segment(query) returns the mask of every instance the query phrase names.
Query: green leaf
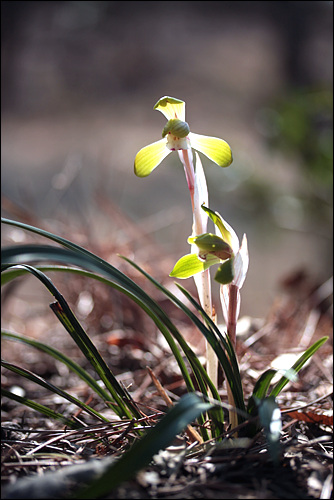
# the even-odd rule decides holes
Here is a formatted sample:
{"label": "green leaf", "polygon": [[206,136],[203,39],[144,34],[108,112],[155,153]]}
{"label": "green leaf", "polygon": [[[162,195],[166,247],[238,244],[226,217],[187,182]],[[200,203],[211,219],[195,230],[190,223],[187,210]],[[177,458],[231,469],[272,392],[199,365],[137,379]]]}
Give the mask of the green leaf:
{"label": "green leaf", "polygon": [[[191,296],[189,292],[177,283],[178,287],[188,299],[191,303],[200,313],[208,326],[207,330],[199,326],[201,323],[195,315],[195,318],[189,308],[186,313],[198,327],[212,347],[216,354],[222,366],[226,376],[226,378],[231,388],[236,406],[242,413],[246,413],[244,401],[241,378],[237,360],[234,349],[228,335],[224,336],[221,333],[219,329],[197,301]],[[240,413],[238,416],[240,424],[244,420],[243,416]]]}
{"label": "green leaf", "polygon": [[212,255],[208,255],[205,261],[200,260],[197,255],[198,254],[192,253],[194,254],[188,254],[182,257],[178,260],[169,276],[174,277],[181,279],[185,279],[190,277],[200,272],[204,271],[214,264],[219,263],[219,259]]}
{"label": "green leaf", "polygon": [[[85,356],[97,372],[117,404],[114,408],[115,412],[122,416],[130,418],[134,415],[140,418],[140,413],[134,406],[128,393],[119,383],[98,351],[95,346],[78,321],[64,298],[46,275],[35,268],[26,264],[19,264],[40,280],[57,300],[56,303],[51,304],[51,308],[71,336]],[[9,267],[16,265],[6,263],[11,260],[17,261],[36,260],[36,254],[46,256],[48,250],[55,255],[54,259],[57,260],[62,253],[72,255],[73,251],[54,247],[27,245],[12,247],[2,250],[2,270],[6,270]],[[35,253],[35,258],[31,255]]]}
{"label": "green leaf", "polygon": [[[2,338],[12,341],[17,341],[33,347],[51,356],[55,359],[61,362],[66,365],[69,369],[80,377],[87,385],[93,389],[95,393],[99,396],[105,401],[110,401],[110,394],[101,387],[100,386],[93,377],[90,376],[89,373],[74,361],[61,352],[54,348],[45,344],[30,338],[26,337],[22,335],[16,334],[2,330],[1,333]],[[113,408],[113,404],[109,406]]]}
{"label": "green leaf", "polygon": [[327,341],[329,337],[327,336],[321,338],[317,341],[305,351],[288,371],[290,375],[289,377],[283,376],[274,387],[270,394],[270,396],[276,397],[288,383],[290,381],[292,372],[298,373],[300,370],[312,355]]}
{"label": "green leaf", "polygon": [[224,285],[232,282],[234,278],[234,268],[233,263],[234,259],[230,258],[225,262],[221,264],[218,268],[214,279],[219,283]]}
{"label": "green leaf", "polygon": [[[208,376],[200,361],[163,309],[140,287],[129,278],[103,259],[70,241],[44,230],[19,222],[6,219],[2,219],[3,223],[27,230],[57,242],[68,248],[61,248],[42,245],[28,245],[6,248],[3,252],[2,261],[9,263],[20,263],[42,261],[53,261],[73,264],[90,270],[106,276],[110,279],[110,285],[128,296],[138,304],[152,319],[165,337],[179,365],[183,377],[187,386],[188,391],[194,391],[193,383],[179,348],[174,340],[174,337],[185,353],[202,393],[206,396],[208,385],[215,399],[221,400],[216,388]],[[173,301],[190,316],[200,330],[204,328],[212,335],[212,334],[194,314],[189,311],[181,301],[178,302],[176,297],[163,287],[160,289]],[[161,286],[150,276],[128,259],[129,264],[134,266],[159,288]],[[217,429],[224,423],[223,411],[217,422]],[[204,440],[208,439],[207,429],[202,426],[201,431]]]}
{"label": "green leaf", "polygon": [[70,428],[75,429],[83,427],[84,426],[65,417],[61,414],[54,411],[46,407],[27,398],[22,397],[7,390],[1,387],[1,393],[3,396],[15,401],[23,405],[27,406],[40,413],[52,419],[59,420]]}
{"label": "green leaf", "polygon": [[248,403],[247,412],[254,417],[257,413],[256,408],[255,398],[260,399],[265,399],[270,383],[272,379],[276,374],[277,370],[273,369],[269,369],[262,374],[257,381],[255,385],[251,396]]}
{"label": "green leaf", "polygon": [[189,424],[202,413],[214,407],[214,405],[204,402],[196,394],[185,394],[179,401],[153,428],[148,431],[146,435],[135,443],[128,452],[124,453],[116,463],[112,463],[105,473],[96,480],[86,489],[77,493],[74,497],[82,499],[98,498],[108,494],[113,489],[121,483],[132,478],[134,474],[149,464],[153,457],[160,450],[165,448],[171,443],[175,436],[179,433]]}
{"label": "green leaf", "polygon": [[227,142],[219,138],[196,134],[191,132],[190,131],[189,135],[191,147],[207,156],[211,160],[221,167],[228,167],[232,163],[233,159],[232,152],[230,147]]}
{"label": "green leaf", "polygon": [[37,384],[62,397],[68,401],[74,404],[91,415],[98,418],[101,422],[102,421],[108,422],[109,420],[101,415],[95,410],[89,406],[79,400],[65,391],[52,384],[41,377],[28,370],[2,360],[1,365],[5,368]]}

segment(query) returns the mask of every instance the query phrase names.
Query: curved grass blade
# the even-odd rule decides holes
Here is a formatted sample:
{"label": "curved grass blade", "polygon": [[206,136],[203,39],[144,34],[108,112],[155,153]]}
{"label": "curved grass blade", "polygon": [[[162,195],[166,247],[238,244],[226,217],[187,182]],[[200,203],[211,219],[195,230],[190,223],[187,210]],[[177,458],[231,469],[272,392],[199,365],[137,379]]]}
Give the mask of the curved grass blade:
{"label": "curved grass blade", "polygon": [[[25,264],[21,264],[21,266],[37,277],[57,300],[56,304],[51,304],[52,308],[64,326],[85,356],[95,369],[118,405],[113,408],[120,416],[124,416],[128,418],[132,418],[132,416],[141,417],[139,411],[134,407],[128,394],[120,385],[110,370],[100,354],[72,312],[64,298],[46,275],[35,268]],[[4,270],[11,266],[9,263],[1,267]],[[128,411],[127,405],[131,409]]]}
{"label": "curved grass blade", "polygon": [[176,345],[166,329],[168,323],[168,329],[171,325],[175,333],[176,329],[164,312],[153,299],[146,294],[140,287],[129,278],[111,265],[102,259],[80,247],[68,241],[46,232],[14,221],[6,221],[14,225],[26,229],[58,242],[67,248],[60,248],[43,245],[25,245],[6,248],[2,250],[2,263],[16,263],[16,264],[39,261],[51,260],[64,263],[70,263],[93,272],[96,272],[113,279],[107,283],[127,295],[139,305],[154,321],[167,340],[178,363],[183,376],[187,385],[188,390],[195,390],[185,365]]}
{"label": "curved grass blade", "polygon": [[135,473],[149,464],[155,454],[160,450],[166,448],[177,434],[181,432],[184,428],[202,413],[208,411],[213,405],[202,401],[196,394],[189,393],[180,398],[179,402],[143,437],[134,444],[129,451],[125,453],[117,462],[112,464],[103,475],[96,480],[86,489],[77,493],[73,498],[87,499],[98,498],[107,494],[113,489],[121,483],[132,478]]}
{"label": "curved grass blade", "polygon": [[68,401],[74,404],[91,415],[99,419],[100,421],[109,422],[109,419],[101,415],[95,410],[89,406],[79,400],[65,391],[52,384],[41,377],[28,370],[13,364],[2,360],[1,365],[5,368],[37,384],[62,397]]}
{"label": "curved grass blade", "polygon": [[[137,285],[133,281],[104,260],[85,249],[75,244],[70,241],[38,228],[22,223],[2,218],[3,223],[24,229],[48,238],[64,246],[68,249],[73,251],[71,263],[90,270],[91,271],[98,272],[108,277],[112,277],[113,281],[121,287],[121,291],[129,296],[140,305],[155,322],[170,344],[179,365],[187,386],[188,390],[194,390],[192,382],[183,361],[170,337],[168,338],[165,326],[171,331],[172,335],[180,337],[180,334],[168,317],[155,301],[150,297]],[[188,352],[185,353],[191,365],[196,378],[203,393],[207,394],[206,387],[200,372],[201,366],[197,356],[188,349],[190,348],[186,345]],[[15,246],[10,249],[5,249],[5,256],[9,258],[9,254],[15,252]],[[22,262],[21,256],[16,253],[16,263]],[[36,253],[32,251],[31,259],[36,258]],[[33,249],[33,245],[24,246]],[[54,252],[61,249],[53,249]],[[78,260],[84,261],[78,264]],[[57,257],[55,261],[60,261]],[[163,324],[163,330],[160,329]]]}
{"label": "curved grass blade", "polygon": [[[56,266],[47,266],[45,269],[53,271],[68,271],[77,273],[100,281],[127,295],[141,307],[153,320],[166,339],[178,364],[189,391],[193,391],[194,387],[180,352],[167,328],[168,327],[177,337],[177,329],[169,319],[162,309],[147,295],[144,292],[135,294],[127,288],[94,273],[75,268]],[[71,262],[79,266],[91,268],[95,271],[95,265],[91,266],[90,260],[66,248],[60,248],[42,245],[26,245],[22,246],[8,247],[2,251],[2,262],[5,264],[12,261],[22,265],[28,262],[34,261],[52,260],[62,262]],[[7,283],[11,277],[10,273],[23,274],[25,270],[4,269],[4,283]],[[114,277],[112,273],[104,273],[110,276]],[[125,283],[128,279],[124,274]],[[189,357],[190,348],[188,353]]]}
{"label": "curved grass blade", "polygon": [[110,401],[110,394],[105,391],[96,381],[93,377],[92,377],[79,365],[61,352],[54,348],[45,344],[25,336],[2,330],[1,333],[2,338],[12,341],[17,341],[33,347],[41,351],[50,355],[50,356],[66,365],[70,370],[76,374],[99,396],[105,401]]}
{"label": "curved grass blade", "polygon": [[[294,374],[298,373],[303,366],[314,353],[330,338],[326,336],[321,338],[317,341],[305,351],[288,371]],[[288,383],[292,377],[283,376],[274,387],[268,396],[272,396],[276,397]]]}
{"label": "curved grass blade", "polygon": [[65,417],[61,414],[54,411],[44,406],[29,399],[15,394],[1,387],[1,393],[3,396],[15,401],[21,404],[29,407],[38,412],[43,414],[48,417],[52,419],[59,420],[68,427],[72,429],[77,429],[82,427],[82,425],[69,419]]}
{"label": "curved grass blade", "polygon": [[252,394],[249,399],[247,407],[247,412],[252,416],[257,415],[257,409],[256,411],[257,406],[255,401],[256,399],[261,400],[265,398],[271,381],[278,371],[274,369],[269,369],[262,374],[259,378],[255,384]]}
{"label": "curved grass blade", "polygon": [[[49,260],[70,263],[99,272],[113,279],[108,284],[129,296],[133,300],[140,305],[145,312],[151,317],[165,337],[170,346],[179,366],[189,391],[194,391],[195,389],[181,355],[172,337],[173,336],[181,346],[192,368],[201,390],[206,396],[207,392],[205,383],[202,377],[207,375],[200,362],[195,354],[184,340],[181,334],[160,306],[137,285],[125,275],[109,264],[96,256],[92,259],[89,252],[87,257],[85,249],[81,254],[68,248],[60,248],[43,245],[24,245],[5,248],[2,252],[2,262],[19,264],[29,261],[33,262]],[[208,440],[208,436],[205,429],[201,430],[206,434],[203,438]],[[218,393],[215,397],[219,398]]]}

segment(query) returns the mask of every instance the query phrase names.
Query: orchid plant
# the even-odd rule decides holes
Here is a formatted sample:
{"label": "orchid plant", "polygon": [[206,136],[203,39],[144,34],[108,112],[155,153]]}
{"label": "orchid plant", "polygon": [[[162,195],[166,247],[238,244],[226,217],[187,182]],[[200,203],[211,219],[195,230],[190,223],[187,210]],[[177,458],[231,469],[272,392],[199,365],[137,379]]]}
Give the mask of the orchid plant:
{"label": "orchid plant", "polygon": [[[192,244],[192,254],[184,259],[193,272],[187,276],[172,273],[171,275],[179,278],[193,276],[196,284],[201,305],[210,318],[215,320],[215,315],[212,304],[210,274],[209,267],[218,261],[217,251],[222,259],[230,258],[233,253],[232,247],[217,236],[219,240],[218,249],[212,253],[213,235],[205,235],[207,226],[208,213],[201,211],[201,205],[208,205],[208,193],[206,181],[202,165],[198,154],[196,151],[196,169],[193,160],[192,148],[205,155],[219,166],[226,167],[232,163],[232,152],[230,146],[220,138],[201,135],[191,132],[188,124],[185,120],[185,105],[184,101],[171,97],[165,96],[156,103],[154,108],[160,111],[168,120],[162,132],[162,139],[142,148],[135,157],[134,170],[136,175],[140,177],[148,176],[172,151],[177,151],[183,165],[190,194],[193,214],[193,220],[192,235],[195,245],[205,247],[209,244],[211,251],[204,252],[202,247],[201,252],[197,255]],[[217,358],[211,346],[207,342],[206,347],[207,369],[208,375],[217,387]]]}

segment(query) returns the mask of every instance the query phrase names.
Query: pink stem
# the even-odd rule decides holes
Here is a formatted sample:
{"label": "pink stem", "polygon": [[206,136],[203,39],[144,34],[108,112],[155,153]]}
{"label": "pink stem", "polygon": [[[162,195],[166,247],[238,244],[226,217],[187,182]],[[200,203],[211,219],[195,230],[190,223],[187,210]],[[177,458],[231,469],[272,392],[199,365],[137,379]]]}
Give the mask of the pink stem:
{"label": "pink stem", "polygon": [[192,210],[194,213],[194,172],[193,163],[189,155],[189,149],[185,149],[187,150],[183,150],[179,151],[179,154],[181,154],[183,159],[182,163],[183,163],[188,186],[190,193],[192,206]]}

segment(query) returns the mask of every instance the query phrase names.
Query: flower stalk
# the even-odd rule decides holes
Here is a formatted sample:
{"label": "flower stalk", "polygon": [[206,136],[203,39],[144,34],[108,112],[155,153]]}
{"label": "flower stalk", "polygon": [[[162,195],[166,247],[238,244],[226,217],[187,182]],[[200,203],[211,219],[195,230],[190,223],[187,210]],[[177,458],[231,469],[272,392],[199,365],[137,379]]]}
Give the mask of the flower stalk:
{"label": "flower stalk", "polygon": [[[148,176],[172,151],[177,151],[184,168],[187,183],[191,199],[193,219],[191,242],[191,254],[185,260],[188,267],[190,262],[196,266],[196,272],[191,272],[188,276],[186,271],[184,276],[174,273],[176,277],[186,277],[193,276],[198,293],[200,304],[208,316],[214,321],[216,316],[212,306],[210,268],[213,263],[219,263],[221,258],[229,258],[233,254],[229,245],[223,241],[217,241],[213,244],[214,234],[197,243],[202,246],[199,251],[195,243],[197,238],[206,233],[207,228],[208,214],[202,209],[202,205],[208,206],[208,194],[206,180],[200,159],[196,151],[196,169],[194,169],[192,148],[202,153],[219,166],[226,167],[232,163],[232,154],[231,149],[225,141],[219,138],[201,135],[190,132],[189,126],[185,119],[185,102],[166,95],[156,103],[154,108],[162,113],[168,120],[162,132],[162,139],[143,148],[138,152],[135,158],[134,169],[136,175],[140,177]],[[218,363],[216,354],[210,344],[206,341],[206,351],[207,371],[213,383],[217,388],[218,380]],[[212,247],[218,244],[215,252],[211,252]]]}

